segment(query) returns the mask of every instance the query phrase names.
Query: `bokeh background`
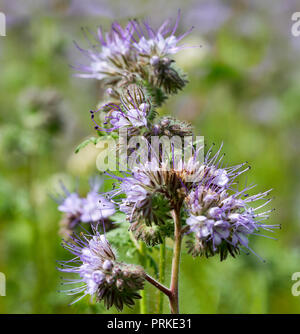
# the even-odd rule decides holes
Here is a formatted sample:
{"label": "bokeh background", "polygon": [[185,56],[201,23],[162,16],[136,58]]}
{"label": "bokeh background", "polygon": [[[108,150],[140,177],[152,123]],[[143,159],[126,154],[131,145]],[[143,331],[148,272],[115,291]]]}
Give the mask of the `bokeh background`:
{"label": "bokeh background", "polygon": [[[59,244],[58,225],[61,216],[49,195],[58,191],[58,181],[62,180],[71,188],[77,182],[82,193],[87,192],[87,178],[96,171],[95,165],[96,149],[90,144],[78,154],[74,153],[75,147],[84,139],[93,133],[88,111],[94,108],[101,97],[101,90],[96,81],[75,78],[69,65],[79,60],[81,56],[73,44],[73,40],[87,46],[80,27],[88,27],[94,31],[100,24],[107,28],[114,19],[125,23],[129,17],[148,18],[156,28],[166,17],[175,18],[179,7],[183,11],[179,29],[185,32],[192,24],[196,27],[185,43],[203,46],[181,52],[176,57],[177,62],[188,74],[190,83],[179,95],[170,98],[161,113],[170,113],[193,124],[197,134],[205,136],[206,143],[223,144],[228,165],[248,161],[252,167],[246,182],[258,184],[257,191],[273,188],[275,212],[271,216],[271,223],[282,224],[282,229],[276,233],[277,241],[258,237],[251,239],[252,247],[266,260],[265,264],[253,255],[245,255],[220,263],[217,257],[209,259],[194,259],[183,253],[180,283],[181,313],[300,313],[300,298],[292,295],[292,273],[300,271],[300,75],[300,39],[291,35],[291,14],[300,10],[299,1],[243,0],[229,1],[203,0],[170,1],[112,0],[81,0],[42,1],[0,0],[0,10],[7,16],[7,37],[0,37],[0,269],[7,277],[7,297],[0,297],[0,313],[107,313],[101,305],[92,305],[87,298],[69,308],[71,298],[56,291],[60,289],[60,273],[55,269],[57,260],[64,259],[66,254]],[[147,285],[149,311],[155,312],[156,295]],[[138,312],[138,307],[125,309],[125,313]],[[167,266],[167,278],[171,270]],[[165,302],[165,312],[169,311]]]}

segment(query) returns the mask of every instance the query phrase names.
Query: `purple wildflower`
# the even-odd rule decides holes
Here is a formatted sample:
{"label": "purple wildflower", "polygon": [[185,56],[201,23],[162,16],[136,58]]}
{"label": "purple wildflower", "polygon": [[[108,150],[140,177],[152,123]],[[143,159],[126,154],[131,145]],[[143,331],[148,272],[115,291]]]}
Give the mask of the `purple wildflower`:
{"label": "purple wildflower", "polygon": [[131,223],[130,228],[138,239],[140,238],[148,244],[158,243],[161,242],[163,236],[170,236],[174,227],[169,225],[172,209],[181,205],[188,191],[194,185],[193,176],[197,175],[197,171],[200,170],[199,162],[191,159],[186,163],[181,163],[175,168],[174,164],[170,168],[170,161],[160,162],[154,156],[150,161],[140,162],[134,167],[129,175],[117,178],[120,183],[120,187],[115,192],[113,196],[125,193],[126,197],[121,199],[119,206],[120,210],[126,214],[127,218]]}
{"label": "purple wildflower", "polygon": [[[120,105],[113,104],[111,103],[107,104],[98,110],[96,111],[91,111],[91,118],[95,125],[95,129],[110,132],[114,131],[120,128],[126,128],[130,131],[129,135],[137,131],[141,128],[148,129],[150,110],[151,112],[151,104],[149,99],[146,99],[145,94],[142,89],[135,85],[130,85],[122,92],[120,100]],[[111,110],[109,112],[105,119],[104,125],[109,127],[101,127],[95,120],[95,113],[106,110],[107,108]]]}
{"label": "purple wildflower", "polygon": [[74,215],[80,214],[82,210],[82,200],[77,193],[69,193],[65,199],[63,201],[58,207],[58,209],[59,211]]}
{"label": "purple wildflower", "polygon": [[90,185],[91,189],[85,198],[80,197],[77,192],[69,192],[64,185],[62,185],[65,195],[57,199],[58,203],[59,203],[58,210],[66,214],[61,221],[60,226],[60,234],[66,237],[67,236],[71,235],[75,227],[80,223],[96,223],[100,221],[106,223],[108,218],[115,213],[115,208],[113,203],[109,201],[102,195],[98,193],[100,187],[103,181],[99,178],[95,177],[90,180]]}
{"label": "purple wildflower", "polygon": [[98,31],[98,36],[94,36],[96,40],[96,45],[90,44],[90,49],[83,49],[76,44],[77,48],[86,56],[90,59],[89,65],[80,65],[73,67],[80,72],[77,76],[85,78],[94,78],[102,81],[106,87],[114,88],[115,93],[121,87],[141,80],[145,80],[153,87],[157,85],[163,88],[166,93],[174,93],[178,90],[183,88],[187,81],[184,76],[179,74],[171,65],[174,61],[168,57],[173,55],[183,49],[188,47],[184,45],[178,45],[181,41],[191,30],[191,29],[178,37],[175,35],[178,25],[180,17],[179,11],[174,27],[169,27],[169,20],[165,21],[156,32],[150,26],[147,22],[140,23],[136,20],[131,20],[124,29],[118,22],[113,23],[111,29],[108,33],[104,34],[100,27]]}
{"label": "purple wildflower", "polygon": [[93,121],[95,125],[95,130],[102,130],[107,132],[111,132],[120,128],[125,128],[132,129],[142,127],[147,127],[147,106],[140,106],[136,108],[127,109],[126,108],[124,112],[121,107],[113,104],[109,104],[104,106],[105,109],[108,106],[112,108],[108,116],[106,116],[106,120],[104,124],[106,125],[110,123],[110,128],[101,128],[99,124],[94,120],[94,114],[104,109],[102,108],[96,111],[91,111],[92,117],[91,115]]}
{"label": "purple wildflower", "polygon": [[137,51],[140,56],[144,57],[148,57],[151,65],[156,65],[161,58],[168,57],[175,54],[181,50],[188,47],[184,45],[177,45],[181,40],[192,31],[193,27],[186,32],[181,35],[177,37],[175,34],[178,27],[179,22],[180,18],[180,11],[178,11],[178,15],[173,27],[170,27],[170,20],[164,21],[162,25],[155,32],[146,21],[141,24],[136,20],[132,20],[131,23],[136,33],[137,37],[138,38],[132,37],[133,42],[134,40],[133,46]]}
{"label": "purple wildflower", "polygon": [[117,22],[113,23],[109,32],[104,34],[101,27],[98,29],[96,38],[97,44],[95,45],[90,45],[90,49],[84,50],[76,44],[77,48],[86,56],[90,59],[89,65],[82,65],[74,66],[74,68],[85,73],[77,74],[77,76],[84,78],[94,78],[100,80],[119,80],[124,76],[126,76],[127,65],[128,65],[127,61],[130,61],[132,56],[131,51],[131,38],[134,31],[132,26],[130,23],[123,29]]}
{"label": "purple wildflower", "polygon": [[71,242],[63,241],[63,247],[75,256],[72,260],[64,261],[60,262],[61,268],[57,268],[63,272],[78,274],[80,278],[74,279],[67,279],[65,284],[75,284],[75,287],[65,291],[69,295],[82,294],[79,298],[72,302],[72,304],[78,301],[87,295],[95,297],[98,302],[104,300],[104,304],[108,309],[114,304],[118,310],[122,310],[124,304],[130,306],[134,304],[134,299],[141,298],[137,291],[143,288],[144,278],[145,274],[142,268],[138,266],[117,262],[115,254],[105,236],[94,230],[92,235],[81,233],[80,237],[75,234],[71,237]]}
{"label": "purple wildflower", "polygon": [[102,179],[94,178],[90,183],[91,187],[91,191],[87,195],[85,199],[83,199],[81,221],[85,223],[88,222],[97,222],[106,219],[111,216],[115,213],[115,208],[113,203],[109,201],[103,196],[98,193],[98,191],[102,183]]}
{"label": "purple wildflower", "polygon": [[[203,178],[197,185],[188,195],[185,200],[186,205],[189,217],[187,218],[186,223],[189,227],[190,237],[187,243],[189,251],[193,256],[201,255],[212,256],[217,253],[220,253],[221,260],[225,259],[229,251],[233,257],[239,253],[242,247],[247,249],[255,254],[253,250],[248,246],[248,237],[251,235],[260,235],[261,230],[271,231],[280,226],[276,225],[267,225],[262,222],[268,218],[271,210],[259,213],[257,211],[267,205],[271,199],[266,199],[270,191],[251,196],[246,193],[253,187],[247,187],[241,191],[234,191],[232,187],[237,176],[249,169],[241,169],[244,164],[229,168],[220,168],[220,158],[217,164],[217,167],[211,163],[217,160],[219,152],[214,158],[206,162],[208,170],[203,174]],[[249,204],[260,200],[264,202],[256,208],[252,208]]]}
{"label": "purple wildflower", "polygon": [[81,220],[82,208],[83,201],[80,197],[77,192],[70,193],[66,187],[61,183],[61,186],[65,194],[55,200],[59,203],[58,210],[64,213],[65,215],[60,223],[60,234],[66,236],[70,235],[75,227]]}

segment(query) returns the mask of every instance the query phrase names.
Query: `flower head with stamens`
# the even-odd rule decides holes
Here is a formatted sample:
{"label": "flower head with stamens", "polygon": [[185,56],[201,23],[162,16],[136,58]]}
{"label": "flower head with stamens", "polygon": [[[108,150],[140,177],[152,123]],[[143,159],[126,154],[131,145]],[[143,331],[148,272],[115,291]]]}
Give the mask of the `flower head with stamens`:
{"label": "flower head with stamens", "polygon": [[75,256],[72,260],[60,262],[61,268],[58,268],[60,271],[79,275],[79,279],[67,279],[66,284],[75,284],[75,287],[65,291],[68,295],[81,294],[81,296],[73,302],[73,304],[87,295],[95,297],[98,302],[103,301],[108,310],[113,304],[118,310],[122,310],[124,305],[130,306],[134,305],[134,300],[140,298],[138,290],[143,289],[145,273],[140,266],[122,263],[117,261],[115,253],[111,247],[105,236],[95,230],[93,235],[81,233],[81,236],[73,235],[71,242],[63,241],[63,247],[65,248]]}
{"label": "flower head with stamens", "polygon": [[138,60],[142,67],[149,66],[149,70],[148,71],[151,85],[162,87],[167,94],[174,93],[183,88],[187,82],[185,75],[175,68],[172,56],[181,50],[182,50],[188,47],[184,45],[178,45],[185,36],[190,33],[193,28],[179,36],[175,35],[178,25],[180,17],[180,11],[178,11],[178,15],[173,27],[170,27],[169,20],[167,20],[161,25],[157,31],[154,31],[147,22],[140,23],[136,20],[131,21],[133,27],[136,33],[132,38],[134,42],[133,45],[138,55]]}
{"label": "flower head with stamens", "polygon": [[116,83],[125,78],[128,74],[128,70],[129,62],[133,61],[134,54],[131,51],[131,38],[134,31],[131,23],[127,24],[126,28],[122,28],[117,22],[113,22],[110,32],[104,34],[101,28],[98,29],[97,36],[94,36],[97,44],[91,44],[90,49],[84,50],[76,44],[77,48],[86,56],[90,59],[89,65],[82,65],[74,66],[75,69],[84,73],[77,74],[78,77],[87,78],[92,78],[100,80],[107,84],[112,83]]}
{"label": "flower head with stamens", "polygon": [[[110,103],[96,111],[91,111],[91,116],[92,120],[95,125],[95,129],[101,131],[111,132],[121,128],[125,128],[129,131],[128,135],[139,132],[142,128],[147,129],[150,121],[151,113],[151,104],[150,99],[146,98],[145,94],[142,89],[135,85],[130,85],[125,89],[124,89],[121,95],[120,101],[120,105]],[[100,111],[109,109],[108,115],[105,118],[104,126],[102,128],[95,120],[95,114]]]}
{"label": "flower head with stamens", "polygon": [[132,20],[131,23],[133,27],[137,37],[132,36],[132,40],[134,41],[133,46],[137,51],[140,56],[148,58],[151,65],[155,65],[160,59],[173,55],[187,47],[184,45],[178,45],[183,38],[190,33],[193,27],[185,33],[179,36],[175,35],[179,23],[180,17],[180,11],[178,11],[178,15],[173,27],[170,26],[170,20],[164,21],[162,25],[156,31],[150,26],[148,22],[144,21],[142,24],[136,20]]}
{"label": "flower head with stamens", "polygon": [[131,229],[137,238],[140,238],[148,244],[158,243],[161,242],[161,237],[171,235],[174,227],[169,225],[171,211],[176,207],[180,207],[190,190],[196,187],[204,178],[208,178],[216,184],[224,184],[227,180],[226,171],[221,169],[217,170],[212,166],[204,166],[198,159],[196,155],[192,156],[187,162],[180,160],[176,163],[174,155],[171,161],[167,158],[163,163],[158,161],[159,153],[153,155],[149,161],[137,162],[128,176],[120,177],[116,177],[120,182],[120,187],[115,191],[114,196],[125,193],[126,197],[121,199],[120,210],[126,214],[127,218],[131,223]]}
{"label": "flower head with stamens", "polygon": [[[267,218],[271,210],[260,213],[256,212],[270,202],[270,199],[264,199],[269,195],[270,191],[251,196],[247,196],[247,191],[253,187],[248,187],[241,191],[233,191],[232,186],[236,177],[248,169],[241,170],[243,164],[232,168],[217,168],[210,165],[207,172],[202,181],[188,195],[185,200],[188,216],[186,223],[189,227],[189,240],[187,241],[188,251],[194,256],[204,256],[208,257],[219,253],[221,261],[225,259],[229,253],[234,257],[239,253],[241,249],[245,248],[254,253],[254,252],[248,245],[248,237],[253,234],[262,235],[258,233],[262,230],[270,231],[280,226],[276,225],[267,225],[261,222]],[[265,203],[253,209],[249,204],[260,200]]]}
{"label": "flower head with stamens", "polygon": [[86,50],[76,45],[81,52],[90,59],[89,65],[82,65],[74,66],[75,69],[81,72],[77,76],[85,78],[93,78],[101,81],[107,87],[111,88],[108,92],[114,92],[118,95],[118,89],[122,86],[143,81],[148,83],[152,87],[162,88],[167,94],[174,93],[178,90],[183,88],[187,81],[184,75],[173,67],[174,60],[169,57],[188,46],[178,44],[191,30],[179,36],[175,35],[178,25],[180,17],[179,11],[174,27],[169,27],[169,20],[165,21],[156,32],[147,22],[140,23],[136,20],[132,20],[127,24],[126,28],[122,28],[117,22],[113,23],[111,29],[108,33],[103,34],[101,27],[96,38],[96,44],[90,42],[90,48]]}

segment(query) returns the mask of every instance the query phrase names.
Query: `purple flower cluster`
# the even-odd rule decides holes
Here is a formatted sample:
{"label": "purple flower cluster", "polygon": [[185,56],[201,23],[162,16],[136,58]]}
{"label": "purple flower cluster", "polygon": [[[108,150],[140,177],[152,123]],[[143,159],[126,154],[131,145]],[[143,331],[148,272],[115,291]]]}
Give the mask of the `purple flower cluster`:
{"label": "purple flower cluster", "polygon": [[[148,121],[147,116],[150,110],[150,105],[146,103],[143,103],[137,106],[129,108],[124,104],[122,102],[121,106],[114,104],[108,104],[96,111],[91,111],[92,116],[91,117],[95,125],[95,129],[100,131],[111,132],[116,130],[120,128],[126,128],[129,130],[137,129],[142,127],[147,128],[148,126]],[[95,121],[94,117],[95,113],[101,111],[108,106],[110,110],[109,115],[105,117],[104,125],[109,125],[109,128],[102,127]]]}
{"label": "purple flower cluster", "polygon": [[[270,210],[259,212],[259,210],[267,205],[272,199],[266,199],[270,192],[268,191],[254,195],[248,197],[248,192],[253,186],[247,187],[241,191],[233,190],[233,186],[237,177],[249,168],[242,169],[243,164],[228,168],[220,168],[220,164],[222,157],[214,166],[219,153],[211,161],[207,156],[203,168],[208,170],[203,174],[203,178],[187,196],[185,200],[188,216],[186,223],[189,227],[190,238],[187,243],[190,253],[195,256],[200,255],[211,256],[219,252],[222,260],[226,258],[228,252],[233,256],[239,253],[240,249],[244,247],[255,254],[248,244],[248,239],[250,235],[260,235],[261,230],[271,231],[280,227],[277,225],[268,225],[263,223],[269,216]],[[263,202],[255,208],[249,205],[257,201]]]}
{"label": "purple flower cluster", "polygon": [[62,221],[62,229],[61,230],[62,234],[70,234],[76,225],[81,222],[84,223],[94,223],[105,220],[111,216],[115,213],[115,208],[113,203],[109,201],[102,195],[98,193],[100,187],[102,183],[101,178],[93,178],[90,182],[91,189],[90,190],[85,198],[80,197],[78,193],[74,192],[71,193],[62,185],[65,195],[60,197],[58,200],[59,203],[58,210],[66,215]]}
{"label": "purple flower cluster", "polygon": [[[120,104],[110,103],[95,111],[90,111],[92,120],[95,125],[94,128],[99,131],[111,132],[121,128],[126,129],[129,136],[139,134],[148,130],[151,123],[150,119],[153,111],[150,98],[146,97],[146,94],[140,86],[132,84],[122,90],[120,97]],[[95,121],[95,115],[100,111],[107,112],[102,126]]]}
{"label": "purple flower cluster", "polygon": [[72,280],[68,279],[65,284],[75,284],[75,287],[65,291],[68,295],[81,294],[79,298],[72,302],[73,304],[87,295],[95,296],[97,301],[104,301],[105,306],[109,308],[114,304],[118,310],[122,310],[124,304],[130,306],[134,304],[134,299],[141,298],[137,291],[143,289],[144,277],[144,272],[141,267],[133,265],[129,265],[116,261],[116,256],[105,236],[101,234],[95,229],[93,235],[81,233],[81,237],[75,234],[71,237],[72,241],[64,241],[62,246],[75,256],[72,260],[59,262],[61,266],[60,271],[68,273],[78,274],[80,278]]}
{"label": "purple flower cluster", "polygon": [[131,21],[132,26],[133,26],[138,38],[132,38],[134,42],[133,46],[140,56],[149,58],[150,64],[154,65],[162,58],[175,54],[187,47],[184,45],[179,46],[178,43],[187,35],[192,31],[193,27],[186,32],[181,35],[177,37],[175,34],[178,27],[179,22],[180,18],[180,11],[178,11],[178,15],[173,27],[170,26],[170,21],[168,20],[164,21],[162,25],[155,32],[147,22],[143,22],[143,25],[136,21]]}
{"label": "purple flower cluster", "polygon": [[[149,222],[153,222],[157,224],[166,217],[161,215],[163,209],[163,212],[169,211],[186,197],[190,190],[209,176],[211,183],[217,185],[217,187],[222,186],[228,182],[229,178],[225,169],[217,169],[216,167],[203,164],[194,156],[186,162],[179,160],[175,166],[174,158],[171,162],[168,160],[161,162],[154,157],[149,161],[138,163],[129,175],[122,178],[117,177],[120,182],[120,188],[115,194],[124,193],[127,197],[121,201],[120,210],[126,213],[128,218],[131,222],[141,216]],[[160,203],[157,207],[153,206],[153,199],[158,197],[160,198]]]}
{"label": "purple flower cluster", "polygon": [[170,66],[173,61],[170,57],[188,46],[178,44],[192,29],[177,37],[175,34],[177,29],[180,17],[179,11],[174,26],[170,26],[170,20],[166,20],[156,31],[146,22],[141,23],[136,20],[131,20],[124,29],[118,22],[113,23],[109,32],[104,34],[100,27],[96,37],[96,45],[90,45],[90,49],[83,49],[76,44],[77,47],[90,61],[88,65],[82,65],[74,66],[75,69],[82,72],[76,75],[83,78],[94,78],[103,82],[105,86],[116,88],[142,79],[148,81],[151,85],[155,82],[164,87],[167,92],[172,91],[172,87],[166,86],[159,74],[163,71],[169,78],[167,85],[175,85],[174,89],[178,89],[182,88],[185,82],[175,70],[170,70]]}
{"label": "purple flower cluster", "polygon": [[94,78],[98,80],[103,80],[115,76],[123,76],[126,69],[126,63],[124,60],[131,57],[131,40],[134,30],[131,23],[127,24],[126,28],[123,28],[116,22],[112,24],[110,32],[104,34],[101,28],[98,29],[97,34],[98,45],[92,45],[90,49],[84,50],[76,44],[77,48],[86,56],[90,59],[89,65],[82,65],[74,66],[74,68],[85,73],[77,74],[77,76],[84,78]]}
{"label": "purple flower cluster", "polygon": [[[150,162],[144,162],[134,168],[129,176],[119,177],[120,185],[114,196],[124,193],[126,197],[121,199],[120,210],[124,212],[131,223],[133,232],[138,229],[138,236],[145,238],[146,225],[164,226],[170,215],[170,211],[183,203],[187,215],[185,230],[188,235],[187,245],[190,253],[195,256],[200,255],[211,256],[219,252],[223,260],[229,253],[234,256],[244,247],[253,252],[248,245],[248,236],[258,234],[262,230],[270,231],[280,226],[263,224],[263,220],[267,219],[271,209],[261,213],[259,210],[269,203],[271,199],[266,199],[270,191],[251,196],[246,193],[253,187],[247,187],[241,191],[234,190],[237,177],[249,169],[243,164],[231,167],[222,167],[223,155],[219,156],[221,148],[215,155],[211,157],[212,149],[206,155],[203,162],[198,161],[194,155],[186,164],[182,159],[175,167],[173,160],[171,169],[166,163],[160,163],[155,159]],[[263,202],[254,209],[249,205],[257,201]],[[142,223],[144,227],[143,233],[140,232]]]}
{"label": "purple flower cluster", "polygon": [[268,214],[270,210],[260,213],[256,213],[256,210],[267,204],[270,200],[265,200],[264,204],[256,208],[249,207],[249,203],[260,200],[264,200],[269,193],[269,191],[244,198],[242,198],[249,188],[247,188],[230,196],[226,189],[222,188],[217,189],[204,186],[199,186],[189,195],[186,201],[189,216],[186,222],[190,227],[189,232],[193,232],[192,238],[188,242],[189,250],[194,256],[199,255],[211,256],[222,251],[221,257],[226,256],[226,251],[228,251],[234,256],[242,246],[254,253],[248,244],[248,237],[255,234],[259,235],[261,229],[269,231],[279,226],[271,225],[263,224],[262,221],[268,218]]}

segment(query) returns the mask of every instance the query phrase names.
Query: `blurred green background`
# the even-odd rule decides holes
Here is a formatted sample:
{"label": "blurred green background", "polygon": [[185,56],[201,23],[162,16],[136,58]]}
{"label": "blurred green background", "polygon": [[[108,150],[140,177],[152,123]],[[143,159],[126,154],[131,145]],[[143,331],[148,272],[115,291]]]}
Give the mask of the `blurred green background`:
{"label": "blurred green background", "polygon": [[[90,1],[34,1],[0,0],[0,10],[7,15],[7,36],[0,38],[0,272],[5,273],[7,280],[6,297],[0,297],[0,313],[107,313],[101,305],[92,305],[87,298],[69,308],[72,298],[56,291],[60,289],[60,273],[55,269],[56,261],[66,258],[66,252],[61,248],[57,225],[61,216],[48,194],[57,192],[60,178],[71,188],[79,179],[79,190],[86,193],[88,176],[96,172],[95,161],[97,151],[91,144],[76,155],[74,149],[82,140],[94,133],[88,113],[101,98],[101,90],[96,81],[74,78],[70,66],[82,58],[73,45],[73,39],[86,46],[80,27],[87,27],[94,31],[99,24],[106,28],[115,18],[123,22],[132,17],[148,17],[156,28],[166,17],[175,18],[179,7],[182,11],[181,31],[187,30],[192,24],[196,27],[185,43],[203,47],[189,49],[176,55],[177,62],[188,74],[190,83],[179,95],[170,98],[161,113],[170,113],[193,124],[198,135],[204,135],[207,144],[223,142],[226,161],[230,165],[246,161],[252,166],[246,182],[257,184],[256,192],[273,188],[275,212],[271,215],[270,223],[282,224],[282,229],[276,232],[277,241],[256,237],[251,240],[252,246],[267,262],[262,262],[253,255],[245,255],[220,263],[217,257],[209,259],[194,259],[183,253],[181,264],[180,299],[181,313],[300,313],[300,298],[292,295],[292,273],[300,271],[300,172],[299,168],[300,152],[300,39],[291,35],[291,14],[300,9],[298,1],[191,1],[138,1],[132,0]],[[153,290],[147,285],[148,303],[151,311],[157,300]],[[137,306],[133,309],[124,309],[125,313],[139,312]],[[167,278],[171,271],[168,265]],[[164,312],[168,312],[167,301]]]}

